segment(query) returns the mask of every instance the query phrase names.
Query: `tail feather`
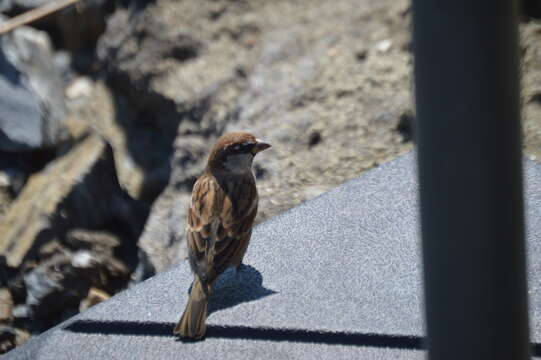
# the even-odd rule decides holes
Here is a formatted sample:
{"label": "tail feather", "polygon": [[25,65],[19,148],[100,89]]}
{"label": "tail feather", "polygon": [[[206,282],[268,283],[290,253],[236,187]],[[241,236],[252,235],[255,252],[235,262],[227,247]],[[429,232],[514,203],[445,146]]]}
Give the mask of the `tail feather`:
{"label": "tail feather", "polygon": [[192,286],[192,290],[184,312],[180,320],[174,330],[174,334],[185,338],[198,339],[203,337],[206,332],[206,321],[208,309],[208,297],[204,290],[203,286],[197,276]]}

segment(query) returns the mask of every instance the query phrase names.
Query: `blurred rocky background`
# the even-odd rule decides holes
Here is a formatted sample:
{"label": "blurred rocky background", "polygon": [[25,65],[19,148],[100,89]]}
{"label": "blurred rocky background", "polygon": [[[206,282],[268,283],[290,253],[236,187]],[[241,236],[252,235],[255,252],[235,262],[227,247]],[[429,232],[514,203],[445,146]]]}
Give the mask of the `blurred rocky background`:
{"label": "blurred rocky background", "polygon": [[[412,149],[413,100],[409,2],[405,1],[312,0],[308,1],[280,0],[82,0],[76,4],[0,37],[0,351],[5,352],[57,323],[182,260],[185,255],[183,231],[191,187],[204,166],[208,150],[219,135],[230,130],[248,130],[274,145],[257,159],[255,169],[260,195],[259,223]],[[541,159],[541,22],[536,19],[539,14],[525,13],[521,27],[525,148],[529,157]],[[1,21],[47,3],[51,0],[0,0]]]}

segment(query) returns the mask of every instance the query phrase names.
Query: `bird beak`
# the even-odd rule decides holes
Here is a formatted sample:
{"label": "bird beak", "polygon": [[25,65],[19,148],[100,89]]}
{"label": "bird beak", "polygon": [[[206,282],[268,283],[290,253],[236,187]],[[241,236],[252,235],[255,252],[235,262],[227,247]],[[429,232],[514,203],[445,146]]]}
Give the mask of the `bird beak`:
{"label": "bird beak", "polygon": [[254,155],[258,153],[271,147],[271,145],[259,139],[256,139],[256,143],[252,150],[252,152]]}

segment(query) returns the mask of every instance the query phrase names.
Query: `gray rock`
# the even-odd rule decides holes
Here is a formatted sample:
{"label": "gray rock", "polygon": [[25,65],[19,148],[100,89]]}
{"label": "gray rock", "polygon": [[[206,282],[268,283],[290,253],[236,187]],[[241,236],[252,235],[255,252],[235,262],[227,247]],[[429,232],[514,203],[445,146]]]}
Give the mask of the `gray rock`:
{"label": "gray rock", "polygon": [[46,33],[26,27],[21,27],[3,36],[0,41],[0,150],[12,152],[27,151],[42,148],[53,147],[66,138],[68,134],[64,124],[64,119],[66,112],[64,101],[63,83],[60,74],[53,61],[53,53],[49,38]]}
{"label": "gray rock", "polygon": [[75,229],[99,229],[117,234],[122,240],[117,250],[122,259],[135,266],[137,249],[136,240],[141,232],[147,211],[131,198],[121,189],[117,179],[113,155],[110,146],[102,139],[94,134],[83,139],[64,155],[51,162],[44,170],[32,176],[26,185],[0,220],[0,254],[5,255],[8,266],[17,267],[28,261],[39,259],[41,248],[52,241],[65,239],[68,231]]}
{"label": "gray rock", "polygon": [[46,328],[63,319],[66,313],[70,316],[78,312],[81,301],[86,298],[91,287],[106,288],[110,289],[112,283],[120,281],[125,284],[128,279],[127,267],[115,265],[115,260],[95,254],[89,251],[83,250],[81,251],[60,253],[41,263],[34,269],[24,275],[24,282],[27,290],[26,305],[30,311],[30,317],[38,327]]}
{"label": "gray rock", "polygon": [[27,305],[23,304],[21,304],[13,307],[12,312],[13,317],[16,318],[25,319],[29,317],[30,311]]}
{"label": "gray rock", "polygon": [[191,188],[196,179],[204,169],[206,153],[212,142],[204,141],[201,137],[189,136],[179,136],[175,144],[176,151],[173,156],[172,163],[173,172],[170,183],[154,203],[152,207],[144,229],[138,243],[141,250],[144,254],[139,266],[139,272],[145,271],[147,276],[162,271],[186,258],[187,254],[184,239],[187,211],[191,195]]}
{"label": "gray rock", "polygon": [[86,295],[91,285],[91,282],[87,275],[82,271],[82,267],[74,266],[73,259],[66,255],[57,255],[49,260],[40,264],[37,268],[28,273],[24,277],[24,281],[27,291],[26,305],[28,306],[31,312],[31,317],[40,322],[40,325],[49,326],[53,324],[55,319],[58,319],[67,308],[78,308],[79,303]]}
{"label": "gray rock", "polygon": [[5,258],[0,264],[2,285],[8,287],[15,303],[25,303],[29,312],[16,321],[33,331],[41,331],[78,312],[81,300],[86,298],[91,286],[111,294],[126,287],[137,262],[137,248],[136,241],[142,229],[147,211],[123,191],[118,182],[112,149],[103,139],[94,134],[89,134],[39,172],[32,175],[0,221],[0,252]]}
{"label": "gray rock", "polygon": [[138,266],[138,281],[153,275],[157,272],[160,272],[186,258],[187,254],[187,250],[184,240],[184,231],[186,224],[187,211],[190,197],[186,192],[178,192],[168,188],[156,201],[152,209],[144,230],[139,240],[139,247],[143,253]]}
{"label": "gray rock", "polygon": [[74,76],[74,70],[71,65],[73,57],[71,53],[65,50],[60,50],[55,52],[53,60],[55,64],[55,66],[59,71],[64,82],[68,83],[70,79]]}
{"label": "gray rock", "polygon": [[[144,170],[144,178],[140,182],[137,197],[151,203],[162,191],[169,182],[171,157],[177,151],[176,139],[187,137],[188,146],[173,162],[184,171],[192,173],[191,167],[205,156],[193,151],[193,143],[204,143],[204,154],[208,145],[223,129],[226,122],[230,120],[236,106],[235,101],[246,79],[236,73],[237,58],[246,52],[240,45],[226,46],[213,40],[219,31],[207,17],[209,9],[216,6],[208,2],[185,2],[173,4],[176,19],[171,18],[167,3],[162,1],[142,7],[119,8],[108,20],[106,33],[99,40],[97,50],[98,56],[104,66],[104,74],[110,87],[114,90],[115,122],[121,126],[127,135],[125,147],[134,166]],[[174,183],[193,182],[193,175],[181,175],[181,179]],[[109,130],[104,130],[104,136],[108,136]],[[88,119],[95,122],[100,120]]]}

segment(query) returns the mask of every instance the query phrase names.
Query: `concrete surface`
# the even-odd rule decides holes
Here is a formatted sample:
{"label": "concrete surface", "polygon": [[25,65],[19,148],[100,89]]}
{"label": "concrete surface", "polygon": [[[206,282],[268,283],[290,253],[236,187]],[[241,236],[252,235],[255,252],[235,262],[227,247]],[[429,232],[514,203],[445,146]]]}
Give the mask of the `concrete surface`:
{"label": "concrete surface", "polygon": [[[208,320],[209,328],[206,340],[198,342],[181,342],[172,337],[172,330],[184,307],[191,280],[188,264],[184,263],[100,304],[33,339],[25,345],[7,354],[6,359],[205,359],[253,359],[262,358],[285,359],[425,359],[422,344],[423,335],[420,249],[418,242],[415,168],[413,154],[408,154],[371,171],[366,174],[262,224],[255,229],[244,267],[237,275],[232,269],[223,275],[217,285]],[[528,161],[526,165],[529,265],[532,339],[535,355],[541,354],[541,323],[541,291],[540,287],[541,243],[539,236],[541,225],[541,164]]]}

